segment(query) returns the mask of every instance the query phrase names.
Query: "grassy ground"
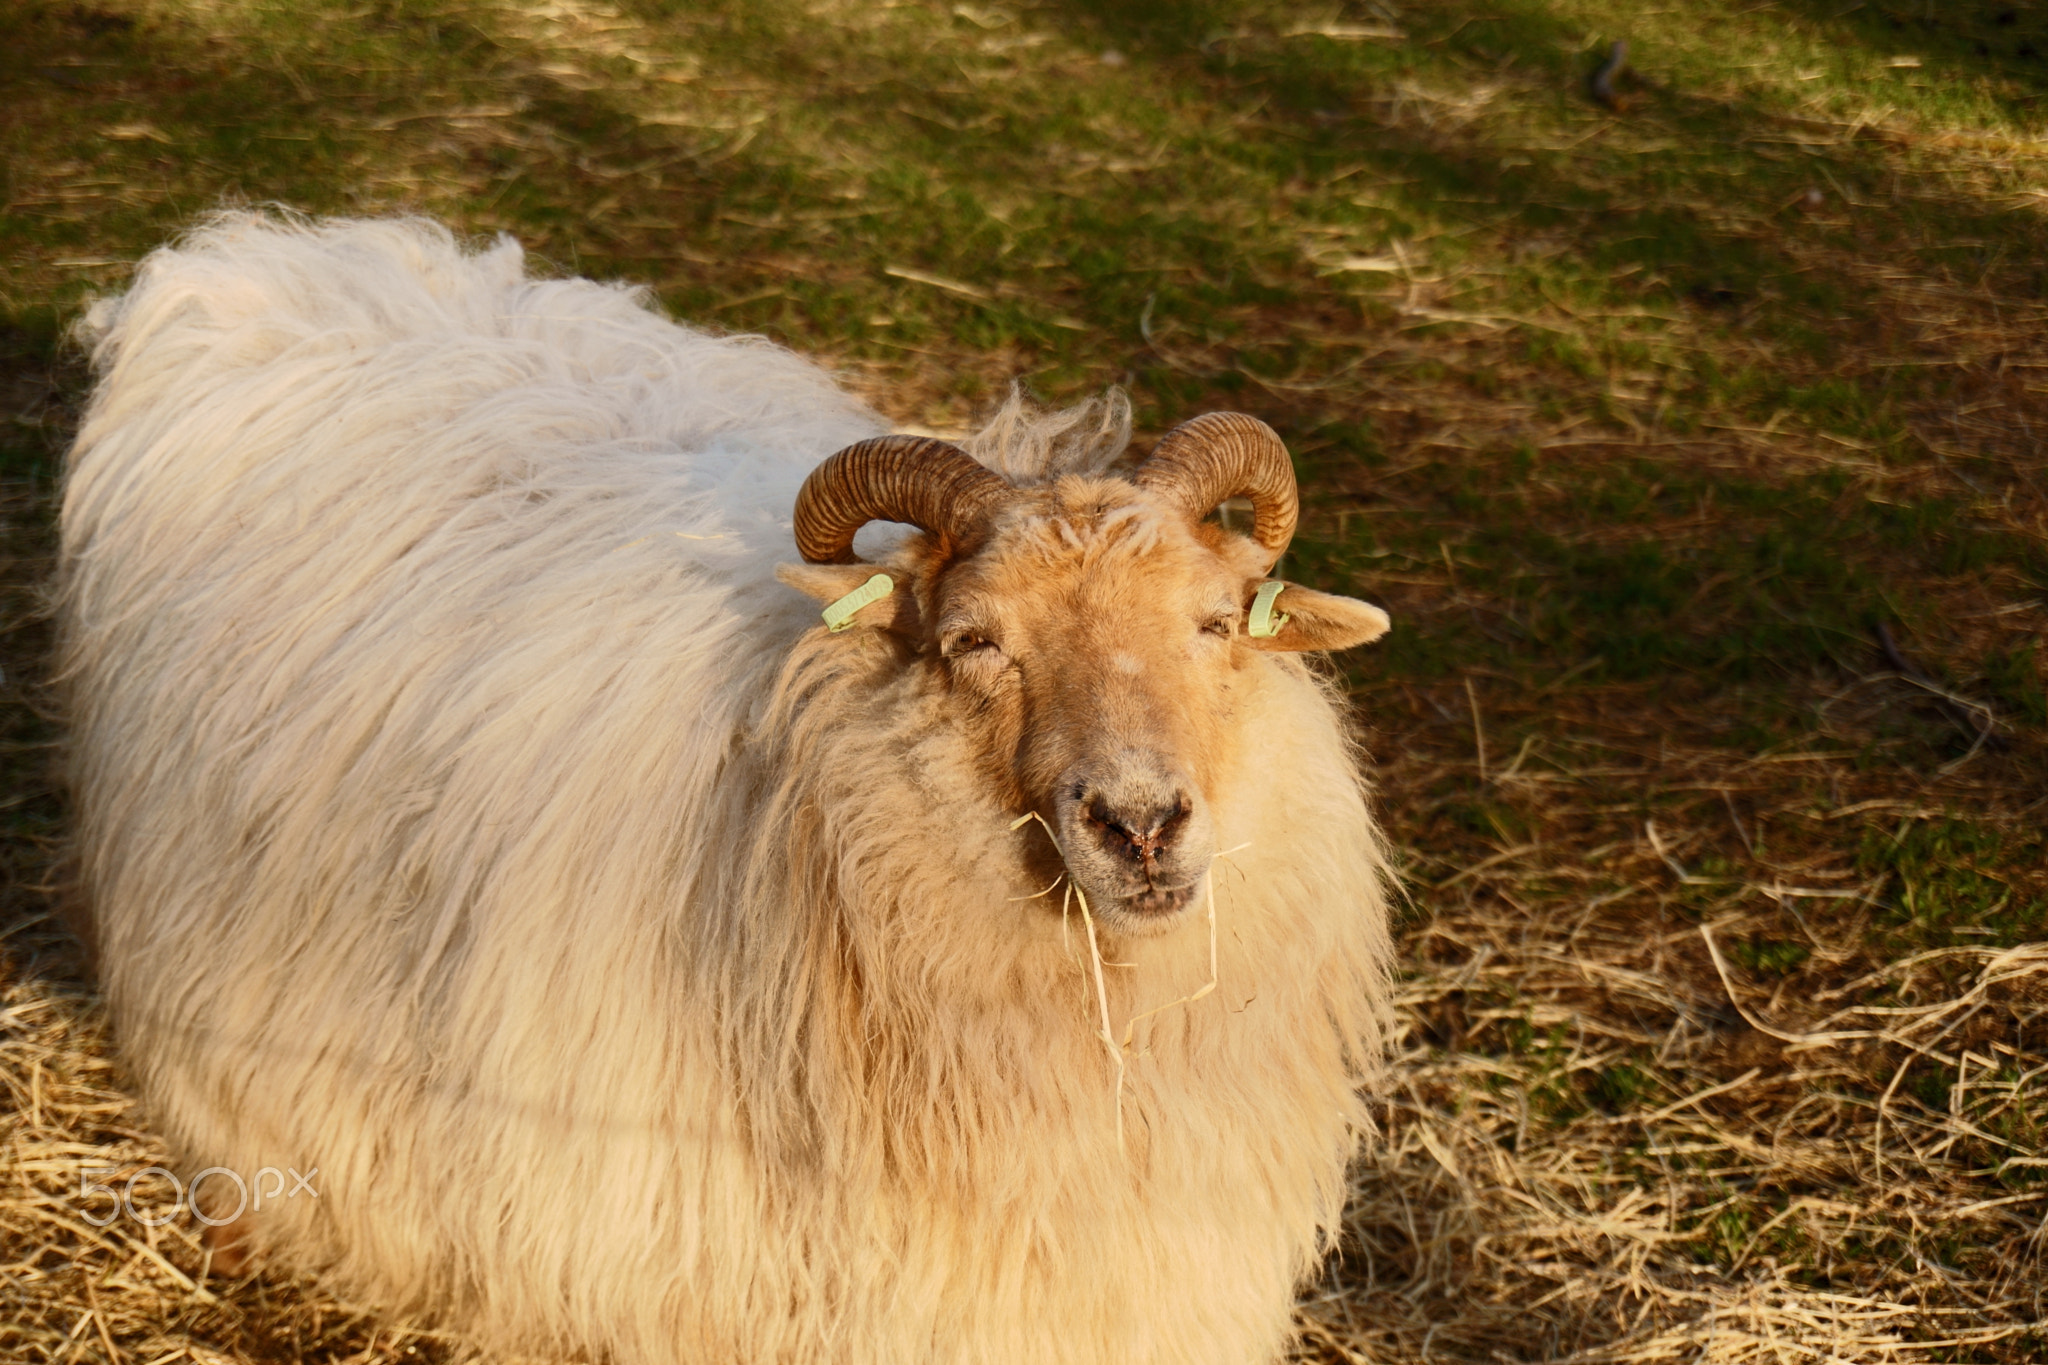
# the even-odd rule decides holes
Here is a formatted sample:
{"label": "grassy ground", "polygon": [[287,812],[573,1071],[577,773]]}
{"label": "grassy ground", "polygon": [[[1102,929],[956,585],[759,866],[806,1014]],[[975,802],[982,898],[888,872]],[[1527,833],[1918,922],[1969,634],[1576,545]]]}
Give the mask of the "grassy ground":
{"label": "grassy ground", "polygon": [[[188,1226],[92,1228],[75,1193],[82,1164],[147,1166],[159,1153],[104,1060],[100,1021],[43,890],[64,813],[47,780],[36,595],[55,473],[84,374],[59,337],[81,301],[209,207],[272,200],[313,212],[429,211],[472,233],[511,232],[559,270],[647,281],[679,316],[770,335],[824,359],[902,423],[962,430],[1018,375],[1055,401],[1123,383],[1151,432],[1210,406],[1264,415],[1295,449],[1308,505],[1289,575],[1387,603],[1397,633],[1346,664],[1409,876],[1402,1063],[1380,1155],[1360,1168],[1347,1245],[1303,1305],[1307,1360],[2029,1361],[2048,1353],[2041,1233],[2048,1213],[2048,846],[2048,494],[2036,428],[2048,430],[2047,144],[2048,12],[2029,4],[1703,1],[1630,14],[1591,0],[1450,0],[1405,8],[1351,3],[546,0],[20,0],[0,24],[0,469],[13,566],[0,589],[8,731],[0,751],[6,1009],[0,1026],[0,1355],[25,1361],[408,1360],[448,1346],[278,1281],[203,1282]],[[1616,39],[1630,47],[1609,103],[1588,80]]]}

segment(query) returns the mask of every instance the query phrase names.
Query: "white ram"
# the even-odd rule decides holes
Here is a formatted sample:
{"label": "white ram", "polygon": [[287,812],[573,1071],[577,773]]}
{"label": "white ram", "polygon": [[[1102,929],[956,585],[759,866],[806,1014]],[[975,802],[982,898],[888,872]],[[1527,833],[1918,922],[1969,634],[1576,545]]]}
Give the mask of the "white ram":
{"label": "white ram", "polygon": [[[130,291],[89,316],[99,382],[66,474],[59,601],[79,879],[119,1037],[156,1122],[190,1166],[320,1173],[235,1226],[254,1254],[326,1274],[348,1294],[438,1318],[496,1348],[643,1362],[1253,1362],[1284,1349],[1294,1293],[1337,1224],[1381,1041],[1388,948],[1383,855],[1335,697],[1292,652],[1357,644],[1386,628],[1376,607],[1299,588],[1256,596],[1295,523],[1293,475],[1276,437],[1251,419],[1219,414],[1181,427],[1129,478],[1103,474],[1129,430],[1116,398],[1062,418],[1011,410],[970,449],[897,436],[814,367],[771,345],[674,326],[629,288],[529,278],[509,241],[475,254],[419,221],[300,223],[227,215],[148,259]],[[871,579],[850,545],[873,519],[918,526],[885,550],[894,590],[832,633],[816,609]],[[1256,503],[1250,539],[1201,519],[1234,493]],[[207,1206],[223,1216],[233,1181],[214,1176]]]}

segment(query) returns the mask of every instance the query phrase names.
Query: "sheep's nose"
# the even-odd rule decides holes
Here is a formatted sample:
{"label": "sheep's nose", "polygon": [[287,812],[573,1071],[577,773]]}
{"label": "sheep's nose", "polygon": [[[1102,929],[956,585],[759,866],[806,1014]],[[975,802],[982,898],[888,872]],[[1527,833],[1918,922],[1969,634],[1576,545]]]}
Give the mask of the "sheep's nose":
{"label": "sheep's nose", "polygon": [[1188,903],[1203,878],[1214,832],[1203,795],[1186,772],[1161,753],[1129,748],[1073,765],[1063,776],[1053,801],[1061,853],[1077,887],[1103,907],[1116,906],[1127,915],[1126,928],[1141,920],[1163,925]]}
{"label": "sheep's nose", "polygon": [[1098,828],[1105,848],[1123,859],[1141,864],[1148,873],[1186,825],[1192,805],[1185,792],[1175,792],[1172,797],[1115,801],[1100,793],[1089,801],[1086,809],[1090,824]]}

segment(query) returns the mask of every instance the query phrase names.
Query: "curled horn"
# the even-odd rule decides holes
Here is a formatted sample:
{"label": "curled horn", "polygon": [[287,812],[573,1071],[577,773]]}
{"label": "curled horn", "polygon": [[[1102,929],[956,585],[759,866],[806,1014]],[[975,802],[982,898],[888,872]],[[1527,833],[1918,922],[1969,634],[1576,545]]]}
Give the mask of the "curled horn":
{"label": "curled horn", "polygon": [[1133,482],[1178,506],[1192,520],[1199,521],[1225,499],[1247,496],[1254,506],[1253,538],[1277,560],[1290,541],[1298,520],[1299,504],[1293,468],[1283,442],[1265,422],[1241,413],[1214,412],[1189,420],[1169,431],[1133,475]]}
{"label": "curled horn", "polygon": [[855,534],[871,520],[902,521],[955,543],[970,539],[990,509],[1010,489],[1007,482],[956,446],[938,439],[894,434],[859,442],[832,454],[811,473],[798,495],[794,511],[794,533],[803,558],[810,563],[848,564],[858,562],[852,548]]}

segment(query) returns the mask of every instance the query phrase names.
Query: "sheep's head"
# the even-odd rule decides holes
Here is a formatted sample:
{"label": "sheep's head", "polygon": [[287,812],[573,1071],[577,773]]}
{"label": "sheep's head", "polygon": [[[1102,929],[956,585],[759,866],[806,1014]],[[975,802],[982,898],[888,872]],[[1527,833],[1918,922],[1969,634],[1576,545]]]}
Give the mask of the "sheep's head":
{"label": "sheep's head", "polygon": [[[908,522],[922,530],[888,566],[899,588],[857,614],[855,625],[890,634],[938,697],[1001,805],[1048,820],[1069,873],[1107,924],[1128,933],[1159,932],[1183,918],[1217,851],[1210,801],[1215,775],[1240,757],[1249,669],[1262,667],[1261,653],[1341,649],[1375,639],[1388,628],[1385,613],[1366,603],[1289,585],[1263,635],[1247,630],[1252,601],[1293,534],[1298,506],[1291,465],[1279,437],[1255,418],[1216,412],[1171,431],[1130,478],[1066,476],[1041,486],[1017,487],[941,440],[898,436],[863,442],[831,456],[813,474],[796,502],[796,535],[807,566],[784,566],[784,580],[824,602],[853,591],[876,570],[854,560],[853,534],[872,519]],[[1254,504],[1253,534],[1238,536],[1203,520],[1220,502],[1240,495]]]}

